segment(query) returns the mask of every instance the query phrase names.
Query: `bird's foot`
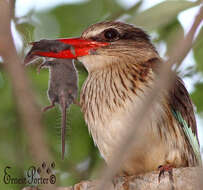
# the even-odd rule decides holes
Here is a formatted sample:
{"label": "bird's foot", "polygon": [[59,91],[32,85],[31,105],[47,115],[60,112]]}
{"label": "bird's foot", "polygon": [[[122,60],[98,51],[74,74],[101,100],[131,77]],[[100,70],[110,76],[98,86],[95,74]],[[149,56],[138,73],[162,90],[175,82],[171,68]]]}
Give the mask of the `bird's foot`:
{"label": "bird's foot", "polygon": [[170,181],[174,182],[173,181],[173,171],[172,170],[173,168],[174,167],[168,164],[164,165],[160,165],[158,168],[160,172],[159,173],[158,180],[160,184],[161,177],[165,175],[163,174],[167,171],[169,173],[169,177]]}
{"label": "bird's foot", "polygon": [[160,165],[158,168],[159,172],[160,170],[158,178],[158,180],[160,184],[161,177],[165,175],[163,174],[166,172],[168,172],[169,176],[169,179],[172,186],[172,190],[174,190],[174,186],[173,171],[173,166],[168,164],[164,165]]}

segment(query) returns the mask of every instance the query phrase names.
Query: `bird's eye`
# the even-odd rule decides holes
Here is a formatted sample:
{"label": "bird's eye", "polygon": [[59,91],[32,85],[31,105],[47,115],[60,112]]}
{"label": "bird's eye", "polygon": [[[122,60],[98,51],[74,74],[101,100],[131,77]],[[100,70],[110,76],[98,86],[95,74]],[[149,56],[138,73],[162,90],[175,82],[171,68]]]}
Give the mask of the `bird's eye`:
{"label": "bird's eye", "polygon": [[104,37],[108,40],[114,40],[118,38],[119,36],[119,34],[117,30],[115,29],[109,29],[104,32]]}

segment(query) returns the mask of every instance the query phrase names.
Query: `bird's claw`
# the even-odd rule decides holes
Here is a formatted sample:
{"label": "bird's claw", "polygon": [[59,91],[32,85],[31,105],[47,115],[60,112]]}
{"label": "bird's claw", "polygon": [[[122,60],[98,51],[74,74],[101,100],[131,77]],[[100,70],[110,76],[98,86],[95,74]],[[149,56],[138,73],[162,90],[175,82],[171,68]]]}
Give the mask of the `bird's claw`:
{"label": "bird's claw", "polygon": [[158,180],[160,184],[161,176],[164,176],[165,171],[167,171],[169,175],[169,180],[171,184],[171,190],[175,190],[175,186],[173,176],[173,166],[172,166],[168,164],[164,165],[162,165],[158,167],[158,168],[160,172],[159,173]]}
{"label": "bird's claw", "polygon": [[172,172],[173,167],[170,165],[160,165],[158,168],[160,172],[159,173],[158,180],[160,184],[161,177],[164,176],[165,171],[167,171],[169,174],[169,178],[171,182],[174,182],[173,177],[173,170]]}

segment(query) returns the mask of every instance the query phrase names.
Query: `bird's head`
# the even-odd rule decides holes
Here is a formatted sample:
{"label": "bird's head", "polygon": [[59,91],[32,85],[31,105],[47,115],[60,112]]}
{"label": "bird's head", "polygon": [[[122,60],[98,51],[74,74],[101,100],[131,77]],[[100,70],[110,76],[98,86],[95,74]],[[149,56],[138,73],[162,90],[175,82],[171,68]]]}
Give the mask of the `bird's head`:
{"label": "bird's head", "polygon": [[94,50],[90,50],[87,56],[78,57],[79,60],[82,61],[86,68],[91,71],[92,70],[102,68],[110,64],[121,64],[128,60],[128,61],[132,59],[137,62],[144,62],[157,55],[156,51],[150,41],[149,37],[143,30],[132,25],[120,22],[102,22],[90,26],[82,33],[81,37],[82,39],[91,40],[97,42],[106,43],[106,45],[100,47]]}
{"label": "bird's head", "polygon": [[132,25],[120,22],[102,22],[90,26],[82,33],[81,37],[77,38],[62,39],[52,40],[48,40],[47,39],[48,43],[44,40],[37,42],[32,43],[33,47],[28,55],[33,55],[49,57],[62,58],[77,59],[83,62],[88,71],[97,70],[106,66],[113,63],[116,64],[121,64],[125,60],[130,60],[130,58],[137,62],[144,62],[154,57],[157,57],[157,53],[155,49],[151,43],[149,37],[143,30]]}

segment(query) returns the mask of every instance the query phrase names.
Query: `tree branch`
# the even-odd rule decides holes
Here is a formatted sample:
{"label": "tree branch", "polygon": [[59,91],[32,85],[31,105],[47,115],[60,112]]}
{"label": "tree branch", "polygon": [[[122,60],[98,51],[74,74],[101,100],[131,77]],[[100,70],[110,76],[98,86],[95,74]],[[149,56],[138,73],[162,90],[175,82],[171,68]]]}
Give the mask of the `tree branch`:
{"label": "tree branch", "polygon": [[[1,25],[0,30],[0,54],[5,62],[4,66],[11,80],[12,85],[15,98],[20,115],[23,122],[22,126],[26,134],[29,146],[29,150],[34,161],[41,164],[44,161],[48,161],[52,160],[45,141],[45,137],[42,124],[41,123],[41,113],[39,108],[36,104],[34,97],[24,70],[23,65],[21,60],[18,56],[15,47],[12,37],[10,26],[10,22],[12,14],[11,15],[9,1],[5,0],[0,0],[0,21]],[[49,185],[49,189],[53,188]]]}
{"label": "tree branch", "polygon": [[[115,187],[111,182],[111,185],[105,190],[160,190],[171,190],[172,185],[167,174],[162,179],[160,183],[158,181],[158,172],[150,172],[139,176],[121,177],[117,178],[117,182]],[[203,170],[199,168],[191,167],[192,168],[186,167],[188,168],[184,168],[174,169],[173,173],[174,177],[174,180],[175,190],[200,190],[202,186],[200,182],[200,176],[197,175],[199,174],[203,175]],[[54,190],[96,190],[100,181],[98,180],[94,180],[92,181],[83,181],[73,186],[67,187],[59,187]],[[24,190],[38,190],[40,189],[28,187],[23,189]]]}

